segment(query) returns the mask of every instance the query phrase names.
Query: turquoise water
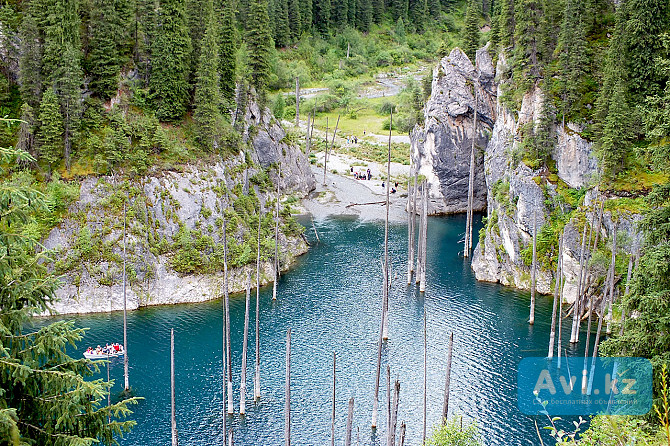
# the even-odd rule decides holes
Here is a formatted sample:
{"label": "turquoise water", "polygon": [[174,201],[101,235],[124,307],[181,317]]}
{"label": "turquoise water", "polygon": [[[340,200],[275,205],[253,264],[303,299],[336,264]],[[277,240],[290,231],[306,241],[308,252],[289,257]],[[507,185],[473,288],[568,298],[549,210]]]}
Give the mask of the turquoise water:
{"label": "turquoise water", "polygon": [[[253,386],[255,292],[252,292],[247,385],[247,415],[227,417],[237,445],[283,445],[284,371],[286,329],[292,328],[292,445],[329,445],[333,351],[337,353],[336,444],[344,444],[348,398],[355,397],[354,444],[358,430],[362,444],[385,444],[386,378],[382,374],[379,438],[370,430],[380,312],[381,260],[383,253],[383,224],[338,218],[315,223],[321,239],[280,281],[277,302],[271,302],[271,286],[261,291],[261,373],[262,399],[258,405],[252,402]],[[390,300],[390,339],[383,349],[383,371],[389,363],[392,377],[401,381],[399,420],[407,422],[407,445],[420,445],[422,426],[423,359],[423,312],[426,307],[428,322],[428,432],[440,419],[448,337],[450,332],[455,332],[450,415],[476,419],[487,445],[538,445],[533,418],[521,414],[516,407],[516,368],[522,357],[546,355],[551,309],[550,297],[538,299],[535,327],[527,325],[529,294],[493,284],[477,282],[468,264],[459,255],[458,241],[464,228],[464,216],[429,219],[427,290],[425,297],[406,285],[406,225],[391,225],[390,249],[395,279]],[[133,410],[138,426],[120,442],[124,445],[164,445],[170,442],[170,407],[169,350],[170,328],[175,330],[177,424],[181,446],[222,444],[222,317],[221,300],[206,303],[147,308],[129,313],[128,334],[131,385],[135,394],[146,398]],[[81,347],[122,340],[122,313],[75,317],[78,326],[91,328]],[[236,294],[231,301],[231,327],[235,406],[238,411],[245,296]],[[123,381],[123,361],[115,358],[110,371],[115,380],[114,395],[119,395]],[[311,229],[305,233],[314,242]]]}

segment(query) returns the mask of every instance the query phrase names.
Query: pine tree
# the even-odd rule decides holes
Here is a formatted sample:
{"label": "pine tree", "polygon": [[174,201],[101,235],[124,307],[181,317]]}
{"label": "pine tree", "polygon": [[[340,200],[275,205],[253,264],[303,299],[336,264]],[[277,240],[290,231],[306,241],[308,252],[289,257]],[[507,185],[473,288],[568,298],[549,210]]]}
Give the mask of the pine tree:
{"label": "pine tree", "polygon": [[300,0],[288,0],[288,16],[289,34],[290,42],[292,43],[296,41],[300,38],[302,26],[302,21],[300,7]]}
{"label": "pine tree", "polygon": [[23,19],[20,30],[21,40],[21,46],[19,64],[19,74],[21,95],[24,101],[30,104],[33,109],[38,108],[42,89],[42,78],[41,74],[42,54],[42,45],[40,41],[40,35],[37,22],[30,10]]}
{"label": "pine tree", "polygon": [[402,17],[399,17],[397,20],[395,30],[396,40],[397,38],[398,42],[403,43],[406,41],[406,33],[404,23]]}
{"label": "pine tree", "polygon": [[348,23],[348,0],[331,0],[331,7],[333,12],[332,17],[332,25],[340,30],[344,29]]}
{"label": "pine tree", "polygon": [[515,26],[515,16],[514,12],[515,8],[515,4],[514,0],[500,0],[500,15],[498,21],[498,35],[500,48],[503,49],[514,46]]}
{"label": "pine tree", "polygon": [[63,152],[63,139],[64,135],[63,120],[60,110],[60,106],[58,98],[53,89],[48,89],[43,95],[40,107],[39,116],[38,151],[40,158],[45,161],[51,171],[52,167],[61,159]]}
{"label": "pine tree", "polygon": [[288,15],[288,0],[273,0],[274,6],[274,17],[273,22],[274,28],[274,32],[273,36],[277,47],[285,47],[289,45],[290,41],[289,16]]}
{"label": "pine tree", "polygon": [[480,12],[479,7],[479,0],[470,0],[466,12],[463,37],[464,45],[464,51],[473,63],[474,65],[476,52],[479,47],[479,38],[480,34],[479,23]]}
{"label": "pine tree", "polygon": [[221,28],[219,32],[219,65],[220,89],[223,106],[227,109],[232,108],[234,102],[236,82],[236,66],[237,40],[237,29],[235,23],[235,16],[232,2],[225,0],[221,0],[219,5],[220,11],[220,18]]}
{"label": "pine tree", "polygon": [[151,94],[157,117],[163,121],[179,121],[186,113],[189,100],[189,90],[188,79],[191,48],[186,19],[183,0],[164,0],[161,4],[156,36],[152,46],[152,65],[150,83]]}
{"label": "pine tree", "polygon": [[491,27],[490,36],[491,46],[494,53],[499,49],[501,36],[500,35],[500,30],[501,0],[495,0],[493,3],[491,13]]}
{"label": "pine tree", "polygon": [[204,149],[213,149],[216,145],[217,130],[220,120],[219,104],[221,100],[219,88],[219,58],[216,25],[214,18],[212,2],[207,0],[205,6],[209,11],[205,14],[207,25],[201,47],[202,49],[197,74],[194,107],[195,105],[194,117],[198,130],[198,140]]}
{"label": "pine tree", "polygon": [[632,110],[628,102],[628,98],[626,92],[626,85],[621,77],[619,78],[613,88],[613,94],[610,99],[609,108],[607,116],[604,123],[602,136],[600,140],[598,154],[601,162],[601,166],[605,175],[610,178],[615,178],[617,174],[625,167],[628,155],[631,149],[633,140],[635,136],[631,126],[622,124],[628,122],[632,114]]}
{"label": "pine tree", "polygon": [[429,14],[432,20],[437,21],[441,20],[442,8],[442,6],[440,0],[428,0],[428,2]]}
{"label": "pine tree", "polygon": [[314,25],[316,29],[319,33],[327,36],[331,22],[331,0],[314,0],[313,4],[314,16]]}
{"label": "pine tree", "polygon": [[372,5],[372,0],[358,0],[357,6],[357,10],[356,25],[359,30],[363,32],[368,32],[372,25],[373,16]]}
{"label": "pine tree", "polygon": [[559,80],[563,104],[563,113],[571,114],[573,107],[580,97],[588,60],[586,45],[585,26],[580,5],[577,0],[566,0],[557,48],[560,66],[559,73]]}
{"label": "pine tree", "polygon": [[186,4],[186,9],[185,7],[191,45],[191,51],[189,65],[189,80],[192,85],[196,83],[196,76],[195,74],[198,69],[201,49],[201,44],[207,24],[206,11],[210,0],[184,0]]}
{"label": "pine tree", "polygon": [[[385,4],[384,0],[371,0],[372,6],[373,23],[377,24],[381,24],[383,20],[385,12]],[[438,2],[440,0],[433,0]]]}
{"label": "pine tree", "polygon": [[540,69],[538,56],[540,19],[542,14],[541,7],[539,0],[517,0],[515,4],[514,53],[514,62],[515,72],[519,80],[533,80],[538,78]]}
{"label": "pine tree", "polygon": [[[90,378],[99,370],[89,361],[68,356],[85,334],[85,330],[74,328],[73,321],[58,321],[34,330],[30,321],[31,316],[47,311],[54,299],[57,280],[47,269],[52,253],[43,249],[33,231],[23,231],[25,223],[34,223],[34,214],[48,212],[47,205],[41,194],[30,186],[3,182],[0,186],[0,195],[5,197],[0,204],[0,242],[4,251],[0,259],[0,343],[2,347],[2,361],[0,365],[0,406],[2,410],[0,425],[4,444],[77,445],[100,443],[109,444],[133,426],[133,422],[120,420],[129,415],[128,404],[136,403],[136,399],[124,400],[107,407],[106,400],[112,383]],[[24,152],[2,148],[0,175],[7,175],[4,166],[15,167],[18,161],[30,161],[31,157]],[[58,112],[58,99],[50,89],[44,95],[54,112]]]}
{"label": "pine tree", "polygon": [[255,87],[258,94],[262,95],[267,85],[268,79],[271,73],[270,60],[273,45],[269,27],[269,20],[267,10],[267,0],[251,1],[249,27],[246,37],[249,55],[249,64],[251,79],[251,84]]}
{"label": "pine tree", "polygon": [[642,99],[648,95],[660,93],[664,85],[655,68],[655,58],[660,54],[662,47],[661,34],[670,30],[670,3],[666,0],[628,0],[625,6],[628,11],[629,16],[626,28],[628,48],[628,57],[631,91],[637,100]]}
{"label": "pine tree", "polygon": [[302,26],[301,30],[305,32],[310,32],[312,28],[313,12],[313,0],[299,0],[300,2],[301,16]]}
{"label": "pine tree", "polygon": [[92,90],[101,98],[108,99],[116,93],[120,68],[119,63],[120,57],[116,41],[118,29],[115,25],[119,23],[119,18],[113,2],[108,0],[93,0],[91,11],[91,25],[88,62],[89,72],[92,77],[90,85]]}
{"label": "pine tree", "polygon": [[57,73],[56,84],[56,91],[59,97],[61,106],[61,112],[63,117],[64,135],[64,155],[66,166],[69,172],[73,144],[77,136],[80,124],[82,87],[83,83],[83,74],[80,65],[80,50],[73,47],[67,42],[62,61],[62,65]]}

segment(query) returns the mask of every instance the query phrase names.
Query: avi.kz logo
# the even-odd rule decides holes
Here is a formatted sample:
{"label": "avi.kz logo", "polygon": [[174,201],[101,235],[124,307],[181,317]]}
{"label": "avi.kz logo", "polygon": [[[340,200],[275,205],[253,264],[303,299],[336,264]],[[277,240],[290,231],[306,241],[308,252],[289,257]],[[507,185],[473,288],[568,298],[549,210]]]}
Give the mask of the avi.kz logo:
{"label": "avi.kz logo", "polygon": [[538,415],[546,411],[552,415],[593,415],[597,414],[640,415],[646,414],[652,408],[652,366],[648,359],[625,357],[586,359],[577,357],[563,358],[561,363],[555,358],[551,360],[547,358],[533,357],[522,359],[518,371],[518,406],[521,412],[530,415]]}

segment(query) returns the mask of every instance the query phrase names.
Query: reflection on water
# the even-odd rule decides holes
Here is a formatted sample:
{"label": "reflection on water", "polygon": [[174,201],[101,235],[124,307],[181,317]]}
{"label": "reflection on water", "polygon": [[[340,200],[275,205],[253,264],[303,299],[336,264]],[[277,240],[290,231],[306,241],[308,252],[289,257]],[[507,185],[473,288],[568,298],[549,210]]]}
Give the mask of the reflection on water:
{"label": "reflection on water", "polygon": [[[247,415],[228,417],[237,445],[283,445],[284,371],[286,329],[292,328],[292,444],[297,445],[320,445],[330,443],[332,352],[337,354],[336,444],[343,444],[349,397],[355,397],[354,434],[360,429],[361,444],[385,444],[386,420],[385,373],[382,382],[378,438],[370,429],[380,311],[381,259],[383,252],[383,225],[347,220],[328,220],[316,224],[321,239],[279,283],[279,300],[271,302],[271,288],[261,290],[261,370],[262,398],[259,404],[252,403],[253,380],[255,292],[252,301],[247,387]],[[438,424],[441,411],[448,333],[455,332],[450,414],[477,420],[487,445],[538,445],[533,419],[521,414],[516,407],[516,367],[523,356],[545,356],[550,322],[551,299],[538,299],[535,327],[527,325],[529,295],[493,284],[479,283],[458,252],[465,217],[430,218],[426,297],[406,285],[406,225],[391,226],[390,245],[394,280],[390,303],[390,340],[383,348],[383,368],[390,364],[392,378],[401,380],[399,422],[407,422],[407,445],[420,445],[422,426],[423,358],[422,318],[425,306],[428,317],[428,427]],[[169,360],[170,327],[175,329],[177,421],[181,446],[222,444],[222,317],[221,301],[149,308],[129,313],[129,338],[130,382],[136,395],[146,398],[135,409],[136,428],[120,442],[124,445],[166,445],[170,439]],[[83,343],[93,345],[122,340],[122,313],[76,317],[77,325],[91,328]],[[231,300],[231,328],[236,410],[239,410],[239,390],[245,297],[238,295]],[[111,375],[117,381],[113,392],[120,393],[123,381],[123,362],[117,359],[112,362]]]}

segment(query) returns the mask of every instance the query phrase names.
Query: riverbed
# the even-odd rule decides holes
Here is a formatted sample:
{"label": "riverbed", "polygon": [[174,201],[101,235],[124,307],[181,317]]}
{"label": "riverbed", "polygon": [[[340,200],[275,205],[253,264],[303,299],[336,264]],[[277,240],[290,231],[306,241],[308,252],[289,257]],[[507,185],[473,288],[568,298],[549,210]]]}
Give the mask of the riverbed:
{"label": "riverbed", "polygon": [[[348,399],[355,398],[354,435],[364,446],[385,444],[386,379],[383,373],[380,395],[380,425],[375,433],[370,427],[380,313],[381,264],[384,230],[383,223],[349,218],[327,218],[314,221],[321,241],[317,243],[312,229],[305,232],[313,246],[279,282],[277,301],[271,301],[272,287],[261,290],[260,341],[262,399],[257,405],[252,402],[255,331],[250,329],[247,377],[247,415],[227,417],[237,445],[283,445],[285,331],[292,329],[292,445],[329,445],[333,351],[337,357],[336,412],[336,445],[344,444]],[[476,421],[486,445],[539,445],[533,418],[521,414],[516,407],[516,368],[523,357],[546,355],[552,301],[547,297],[538,298],[535,326],[527,325],[529,294],[494,284],[476,282],[468,263],[459,252],[465,216],[429,218],[427,289],[425,296],[406,284],[406,224],[391,224],[390,239],[393,285],[390,301],[390,338],[383,348],[382,367],[390,366],[392,379],[400,379],[399,421],[407,424],[407,445],[420,445],[422,426],[423,358],[423,315],[426,310],[428,337],[428,431],[440,421],[448,338],[453,331],[455,342],[449,417],[464,417],[465,422]],[[170,405],[169,350],[170,328],[175,330],[177,424],[180,446],[222,444],[222,306],[220,300],[205,303],[145,308],[128,314],[128,347],[131,385],[135,395],[143,397],[132,417],[139,425],[119,443],[123,445],[164,445],[170,442]],[[76,325],[91,328],[80,347],[122,341],[122,313],[75,316]],[[245,296],[236,294],[231,300],[232,355],[236,413],[239,409],[239,390]],[[114,359],[111,366],[115,397],[120,393],[123,380],[123,360]],[[252,292],[252,326],[256,292]]]}

